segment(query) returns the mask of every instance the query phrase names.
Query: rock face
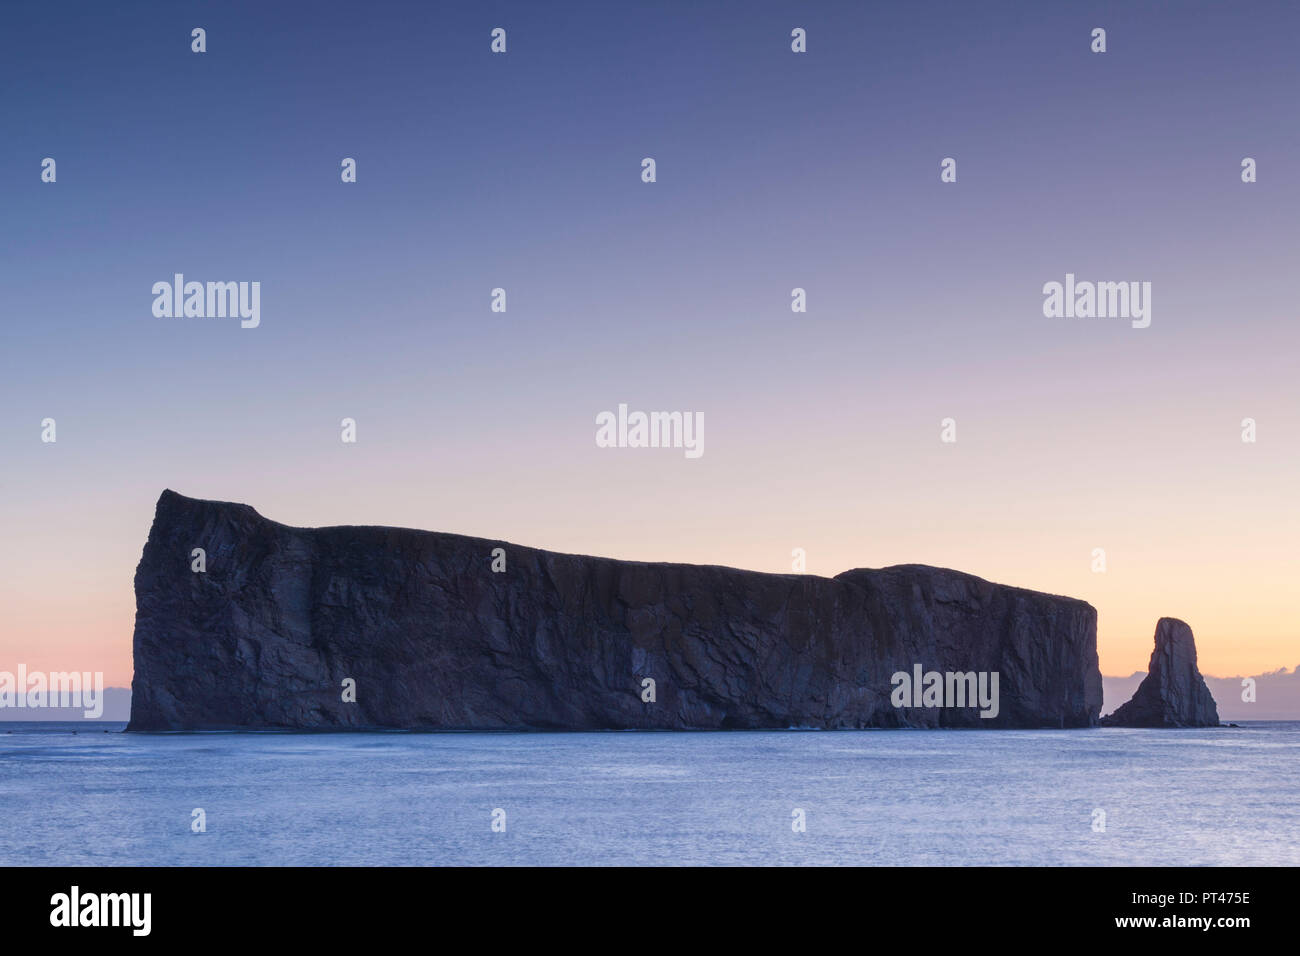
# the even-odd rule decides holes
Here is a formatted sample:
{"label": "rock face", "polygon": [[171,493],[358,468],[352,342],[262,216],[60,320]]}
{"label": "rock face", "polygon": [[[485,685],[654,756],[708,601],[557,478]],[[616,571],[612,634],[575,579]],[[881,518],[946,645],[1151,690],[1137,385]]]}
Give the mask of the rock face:
{"label": "rock face", "polygon": [[[605,729],[949,727],[1088,727],[1096,724],[1101,702],[1094,608],[1082,601],[989,583],[967,574],[924,566],[848,571],[834,578],[565,555],[459,535],[377,527],[292,528],[266,519],[246,505],[197,500],[164,491],[136,576],[135,674],[129,730],[235,729]],[[978,707],[893,706],[893,674],[912,673],[916,664],[928,672],[998,672],[998,716],[982,718]],[[206,571],[191,570],[195,548],[206,551]],[[492,571],[495,548],[504,550],[505,571]],[[355,702],[343,700],[345,680],[355,680]]]}
{"label": "rock face", "polygon": [[1104,726],[1156,728],[1218,726],[1220,722],[1215,702],[1198,668],[1193,634],[1189,626],[1181,620],[1165,617],[1158,621],[1155,634],[1155,646],[1151,656],[1147,674],[1130,700],[1100,722]]}

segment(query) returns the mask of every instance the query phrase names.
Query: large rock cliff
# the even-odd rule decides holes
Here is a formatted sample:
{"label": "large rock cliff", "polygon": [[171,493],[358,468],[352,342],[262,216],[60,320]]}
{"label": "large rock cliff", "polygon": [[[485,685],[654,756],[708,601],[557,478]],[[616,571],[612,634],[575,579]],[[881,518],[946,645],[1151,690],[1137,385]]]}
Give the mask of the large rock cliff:
{"label": "large rock cliff", "polygon": [[1165,617],[1158,621],[1155,634],[1155,645],[1150,660],[1147,674],[1130,700],[1100,722],[1104,726],[1160,728],[1218,726],[1220,722],[1215,701],[1198,669],[1196,648],[1191,628],[1181,620]]}
{"label": "large rock cliff", "polygon": [[[849,571],[833,578],[567,555],[458,535],[379,527],[292,528],[266,519],[246,505],[197,500],[164,491],[138,570],[131,730],[253,728],[340,729],[603,729],[947,727],[1088,727],[1096,724],[1101,702],[1094,608],[1082,601],[994,584],[960,572],[921,566]],[[891,676],[918,666],[929,672],[997,672],[998,716],[982,718],[977,707],[893,706]],[[195,548],[205,550],[206,570],[191,570]],[[504,550],[505,571],[493,571],[495,548]],[[355,681],[355,701],[344,700],[347,680]]]}

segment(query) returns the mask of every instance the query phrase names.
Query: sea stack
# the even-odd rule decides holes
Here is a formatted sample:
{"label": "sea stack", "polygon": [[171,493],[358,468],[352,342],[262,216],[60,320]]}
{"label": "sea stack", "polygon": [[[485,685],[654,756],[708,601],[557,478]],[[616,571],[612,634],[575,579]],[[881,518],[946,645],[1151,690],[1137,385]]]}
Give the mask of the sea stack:
{"label": "sea stack", "polygon": [[1197,666],[1197,656],[1192,629],[1182,620],[1166,617],[1158,621],[1155,634],[1155,646],[1150,659],[1147,675],[1129,701],[1100,721],[1103,726],[1157,728],[1202,727],[1218,726],[1220,722],[1215,702]]}
{"label": "sea stack", "polygon": [[[549,730],[930,727],[1095,727],[1102,699],[1094,609],[1084,601],[991,583],[966,573],[918,565],[848,571],[833,578],[559,554],[488,539],[384,527],[293,528],[267,519],[247,505],[192,499],[167,490],[161,497],[137,573],[131,731],[234,729],[354,730]],[[893,705],[893,676],[919,669],[997,686],[996,716],[984,717],[973,700],[965,706]]]}

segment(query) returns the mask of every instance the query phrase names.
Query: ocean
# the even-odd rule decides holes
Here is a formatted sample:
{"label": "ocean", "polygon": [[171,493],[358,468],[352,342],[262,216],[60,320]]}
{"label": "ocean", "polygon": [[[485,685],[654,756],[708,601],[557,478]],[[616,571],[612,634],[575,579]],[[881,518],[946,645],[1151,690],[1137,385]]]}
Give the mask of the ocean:
{"label": "ocean", "polygon": [[[1300,721],[1263,721],[1206,730],[649,732],[493,734],[123,734],[123,724],[0,723],[0,865],[803,865],[1298,865],[1300,857]],[[205,832],[193,831],[200,808]]]}

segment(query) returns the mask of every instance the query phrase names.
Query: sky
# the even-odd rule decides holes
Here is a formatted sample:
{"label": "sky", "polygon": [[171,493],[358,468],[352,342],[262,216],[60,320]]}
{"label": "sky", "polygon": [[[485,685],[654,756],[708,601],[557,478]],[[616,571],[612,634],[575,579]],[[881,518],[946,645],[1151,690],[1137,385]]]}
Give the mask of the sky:
{"label": "sky", "polygon": [[[1088,601],[1098,609],[1101,670],[1110,675],[1145,669],[1158,617],[1179,616],[1194,628],[1203,672],[1227,677],[1300,665],[1296,481],[1300,455],[1295,212],[1300,193],[1294,42],[1300,10],[1292,3],[565,3],[8,3],[0,39],[0,529],[0,670],[101,670],[110,686],[130,683],[134,575],[161,490],[244,503],[288,525],[378,524],[451,531],[560,551],[788,572],[798,547],[813,574],[921,562]],[[225,318],[156,318],[151,287],[180,273],[192,280],[261,282],[260,326]],[[1151,282],[1151,320],[1045,317],[1043,286],[1070,273],[1082,280]],[[618,408],[702,413],[705,451],[596,447],[596,415]],[[507,30],[507,53],[490,51],[494,27]],[[807,312],[791,312],[791,289],[806,289]],[[807,30],[807,53],[791,52],[793,28]],[[1256,159],[1258,181],[1242,183],[1242,158]],[[356,159],[357,182],[341,182],[342,158]],[[943,158],[957,160],[957,181],[940,182]],[[341,419],[356,420],[357,442],[341,442]],[[206,29],[206,53],[191,52],[193,28]],[[490,310],[492,289],[506,289],[507,311]],[[1106,29],[1107,52],[1090,51],[1095,27]],[[43,158],[56,159],[56,182],[42,182]],[[41,441],[43,419],[56,419],[56,442]],[[656,182],[642,181],[643,158],[656,160]],[[1242,419],[1256,421],[1256,441],[1242,442]]]}

